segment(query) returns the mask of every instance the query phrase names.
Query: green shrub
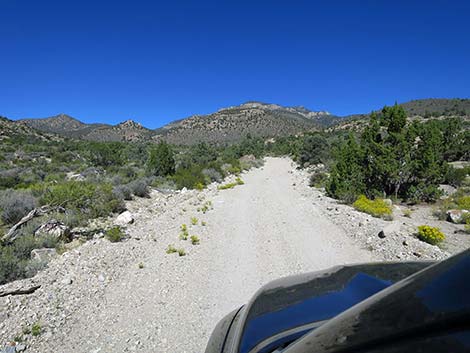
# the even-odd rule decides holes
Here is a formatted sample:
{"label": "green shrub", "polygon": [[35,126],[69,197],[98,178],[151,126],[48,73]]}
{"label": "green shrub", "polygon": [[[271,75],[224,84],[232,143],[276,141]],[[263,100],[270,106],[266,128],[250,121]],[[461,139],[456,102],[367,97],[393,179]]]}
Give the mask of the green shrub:
{"label": "green shrub", "polygon": [[185,256],[186,254],[185,250],[182,248],[181,248],[177,250],[179,256]]}
{"label": "green shrub", "polygon": [[29,212],[37,206],[37,202],[31,193],[26,191],[6,190],[0,194],[0,200],[1,218],[4,223],[9,224],[15,224]]}
{"label": "green shrub", "polygon": [[408,209],[404,209],[403,212],[403,216],[409,218],[411,218],[412,212],[412,211]]}
{"label": "green shrub", "polygon": [[389,218],[392,214],[392,209],[384,200],[380,199],[370,200],[366,196],[362,195],[353,203],[353,207],[358,210],[369,214],[375,217],[380,217]]}
{"label": "green shrub", "polygon": [[243,185],[245,184],[243,180],[239,177],[237,177],[235,181],[237,185]]}
{"label": "green shrub", "polygon": [[33,324],[31,328],[31,334],[34,336],[39,336],[42,332],[42,328],[40,324],[40,323],[36,322],[38,323]]}
{"label": "green shrub", "polygon": [[439,228],[426,225],[422,225],[418,227],[418,238],[423,241],[432,245],[435,245],[444,240],[445,240],[445,235],[441,232]]}
{"label": "green shrub", "polygon": [[132,192],[131,188],[127,185],[118,185],[113,188],[113,192],[116,196],[118,198],[125,200],[132,200]]}
{"label": "green shrub", "polygon": [[465,195],[467,196],[462,196],[457,198],[456,201],[456,203],[459,209],[461,209],[470,210],[470,195]]}
{"label": "green shrub", "polygon": [[166,252],[168,254],[170,254],[178,252],[178,250],[172,245],[168,245]]}
{"label": "green shrub", "polygon": [[41,199],[41,204],[59,205],[72,210],[76,210],[88,216],[88,218],[95,218],[107,216],[113,213],[117,213],[122,212],[125,208],[122,200],[115,193],[111,184],[94,184],[90,182],[68,181],[63,183],[48,185]]}
{"label": "green shrub", "polygon": [[124,239],[126,235],[125,234],[121,228],[122,227],[116,226],[109,229],[105,232],[105,237],[111,242],[119,242]]}
{"label": "green shrub", "polygon": [[320,188],[325,186],[328,176],[326,173],[322,172],[314,172],[310,177],[309,182],[309,186],[314,187]]}
{"label": "green shrub", "polygon": [[198,223],[198,219],[196,217],[192,217],[191,220],[191,224],[193,225],[197,225]]}
{"label": "green shrub", "polygon": [[202,191],[204,188],[204,184],[200,182],[199,182],[195,184],[194,188],[199,191]]}
{"label": "green shrub", "polygon": [[194,235],[193,235],[189,238],[191,239],[191,243],[194,245],[198,245],[200,242],[200,240],[198,236]]}
{"label": "green shrub", "polygon": [[182,224],[181,227],[181,232],[179,236],[180,239],[183,240],[187,240],[189,235],[188,231],[187,226],[186,224]]}
{"label": "green shrub", "polygon": [[135,196],[148,198],[149,197],[149,193],[148,182],[146,179],[140,179],[130,182],[128,185],[131,191]]}
{"label": "green shrub", "polygon": [[147,170],[149,174],[157,176],[164,176],[172,174],[175,172],[175,161],[173,156],[173,152],[169,145],[164,142],[160,142],[156,147],[152,148],[149,152],[149,156],[146,165]]}
{"label": "green shrub", "polygon": [[200,166],[192,166],[189,168],[179,168],[175,174],[172,178],[176,185],[179,190],[185,187],[188,189],[192,189],[196,187],[196,185],[200,184],[205,185],[206,180],[204,175]]}

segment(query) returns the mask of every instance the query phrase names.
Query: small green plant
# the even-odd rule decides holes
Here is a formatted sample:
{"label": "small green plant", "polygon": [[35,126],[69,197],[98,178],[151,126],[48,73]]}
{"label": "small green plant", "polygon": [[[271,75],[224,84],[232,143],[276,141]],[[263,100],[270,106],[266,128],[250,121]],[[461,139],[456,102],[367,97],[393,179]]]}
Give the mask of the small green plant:
{"label": "small green plant", "polygon": [[199,191],[202,191],[204,188],[204,184],[200,182],[197,182],[194,187],[196,189]]}
{"label": "small green plant", "polygon": [[179,236],[180,239],[183,240],[187,240],[189,235],[187,226],[186,224],[182,224],[181,227],[181,232]]}
{"label": "small green plant", "polygon": [[168,245],[166,252],[168,254],[170,254],[178,252],[178,251],[174,246],[170,244],[171,245]]}
{"label": "small green plant", "polygon": [[36,322],[38,323],[33,324],[31,328],[31,334],[34,336],[39,336],[42,332],[42,328],[40,324],[40,323]]}
{"label": "small green plant", "polygon": [[470,213],[467,213],[463,215],[464,221],[465,223],[464,228],[464,232],[468,234],[470,234]]}
{"label": "small green plant", "polygon": [[177,250],[179,256],[182,257],[180,256],[185,256],[186,254],[185,250],[182,248],[181,248]]}
{"label": "small green plant", "polygon": [[24,340],[24,339],[23,335],[18,335],[14,337],[13,341],[19,343],[23,342]]}
{"label": "small green plant", "polygon": [[418,227],[418,238],[423,241],[432,245],[435,245],[445,240],[445,235],[441,232],[439,228],[426,225],[422,225]]}
{"label": "small green plant", "polygon": [[359,211],[367,213],[375,217],[380,218],[380,217],[385,218],[390,218],[392,215],[392,209],[384,200],[380,199],[370,200],[365,195],[361,195],[353,204],[353,207]]}
{"label": "small green plant", "polygon": [[212,209],[212,203],[209,199],[208,201],[206,201],[200,209],[203,213],[204,215],[208,210]]}
{"label": "small green plant", "polygon": [[196,217],[192,217],[191,220],[191,224],[193,225],[197,225],[198,223],[198,219]]}
{"label": "small green plant", "polygon": [[241,178],[237,177],[235,180],[235,182],[229,183],[222,185],[218,186],[218,189],[221,190],[231,189],[238,185],[243,185],[244,183],[244,182]]}
{"label": "small green plant", "polygon": [[191,243],[194,245],[198,245],[200,242],[200,240],[198,236],[194,235],[193,235],[189,238],[191,239]]}
{"label": "small green plant", "polygon": [[412,212],[412,211],[408,209],[404,209],[406,210],[403,210],[403,216],[409,218],[411,218]]}
{"label": "small green plant", "polygon": [[105,237],[111,242],[120,242],[125,236],[125,234],[119,226],[116,226],[109,229],[105,232]]}
{"label": "small green plant", "polygon": [[144,267],[144,265],[141,261],[138,265],[139,270],[140,269],[143,269]]}
{"label": "small green plant", "polygon": [[201,221],[201,225],[204,226],[208,225],[207,224],[205,221]]}

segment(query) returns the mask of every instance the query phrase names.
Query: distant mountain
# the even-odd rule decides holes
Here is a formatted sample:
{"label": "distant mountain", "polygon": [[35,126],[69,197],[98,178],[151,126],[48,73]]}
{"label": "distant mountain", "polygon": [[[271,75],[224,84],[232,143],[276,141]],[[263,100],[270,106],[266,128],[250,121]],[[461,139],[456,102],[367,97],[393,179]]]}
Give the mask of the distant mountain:
{"label": "distant mountain", "polygon": [[318,112],[311,111],[303,107],[283,107],[279,105],[256,102],[248,102],[241,105],[221,109],[214,113],[207,115],[198,115],[176,121],[155,130],[149,130],[131,119],[116,125],[100,124],[86,124],[65,114],[61,114],[47,118],[37,119],[21,119],[19,123],[44,132],[57,134],[64,137],[95,141],[154,141],[165,140],[171,143],[184,145],[205,142],[217,143],[234,142],[247,135],[266,137],[274,137],[295,134],[308,130],[318,130],[325,126],[329,126],[339,119],[327,112],[322,111]]}
{"label": "distant mountain", "polygon": [[139,141],[150,140],[154,132],[144,127],[140,124],[131,120],[126,121],[116,125],[111,125],[98,123],[92,124],[86,124],[76,119],[65,114],[60,114],[49,118],[33,119],[23,119],[18,122],[43,132],[54,133],[65,137],[72,138],[95,141]]}
{"label": "distant mountain", "polygon": [[4,142],[13,139],[28,139],[29,141],[34,140],[40,140],[57,141],[61,139],[60,137],[54,134],[39,131],[33,128],[23,124],[19,124],[18,122],[0,116],[0,142]]}
{"label": "distant mountain", "polygon": [[[60,114],[52,117],[40,119],[27,119],[19,120],[17,124],[50,134],[55,134],[64,137],[95,141],[134,141],[146,142],[163,140],[175,144],[188,145],[200,142],[221,143],[228,143],[235,142],[247,135],[266,138],[291,135],[309,131],[325,129],[330,130],[357,130],[362,128],[369,118],[369,114],[357,114],[341,118],[333,115],[326,111],[312,111],[302,106],[292,107],[286,107],[279,105],[252,101],[240,105],[223,108],[211,114],[205,115],[196,115],[170,123],[156,130],[151,130],[132,120],[128,120],[116,125],[103,124],[99,123],[87,124],[65,114]],[[433,98],[409,101],[401,104],[412,119],[425,119],[434,117],[460,116],[470,120],[470,99],[437,99]]]}
{"label": "distant mountain", "polygon": [[284,107],[279,105],[256,102],[247,102],[247,103],[222,109],[209,115],[198,115],[173,122],[157,130],[154,139],[162,139],[175,144],[191,144],[199,141],[220,143],[225,142],[234,142],[247,135],[262,137],[271,137],[291,135],[310,130],[318,130],[326,126],[330,126],[339,119],[327,112],[315,112],[302,107]]}

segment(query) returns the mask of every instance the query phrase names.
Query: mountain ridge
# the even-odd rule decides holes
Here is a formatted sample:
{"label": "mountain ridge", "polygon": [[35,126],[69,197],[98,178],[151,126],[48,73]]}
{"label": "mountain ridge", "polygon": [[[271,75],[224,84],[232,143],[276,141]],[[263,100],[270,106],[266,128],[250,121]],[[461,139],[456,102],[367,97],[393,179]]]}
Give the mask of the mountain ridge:
{"label": "mountain ridge", "polygon": [[[334,115],[327,111],[313,111],[303,106],[285,106],[257,101],[248,101],[239,105],[220,108],[211,114],[194,115],[181,119],[175,120],[156,129],[147,128],[137,121],[129,119],[114,125],[102,123],[85,123],[69,115],[62,113],[46,118],[17,120],[18,123],[45,133],[56,134],[63,137],[94,141],[114,141],[153,142],[163,140],[176,144],[191,144],[199,142],[224,143],[234,142],[249,134],[253,136],[266,138],[290,135],[306,132],[338,127],[347,128],[351,122],[361,123],[369,118],[369,114],[357,114],[341,117]],[[470,99],[464,99],[428,98],[409,101],[401,104],[410,116],[447,116],[451,115],[464,116],[470,116]]]}

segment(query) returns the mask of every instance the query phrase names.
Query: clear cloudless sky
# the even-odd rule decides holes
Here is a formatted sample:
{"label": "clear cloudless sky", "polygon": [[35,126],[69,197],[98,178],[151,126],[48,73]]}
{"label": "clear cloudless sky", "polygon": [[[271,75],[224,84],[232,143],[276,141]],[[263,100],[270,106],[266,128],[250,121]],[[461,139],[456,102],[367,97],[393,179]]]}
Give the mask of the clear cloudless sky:
{"label": "clear cloudless sky", "polygon": [[134,119],[151,128],[189,115],[210,113],[220,108],[254,100],[287,105],[302,105],[313,110],[326,110],[339,115],[368,112],[387,104],[429,97],[470,98],[470,1],[402,0],[235,0],[199,1],[173,0],[164,1],[76,0],[0,0],[0,115],[15,119],[30,117],[45,117],[64,112],[85,122],[117,123],[126,119]]}

